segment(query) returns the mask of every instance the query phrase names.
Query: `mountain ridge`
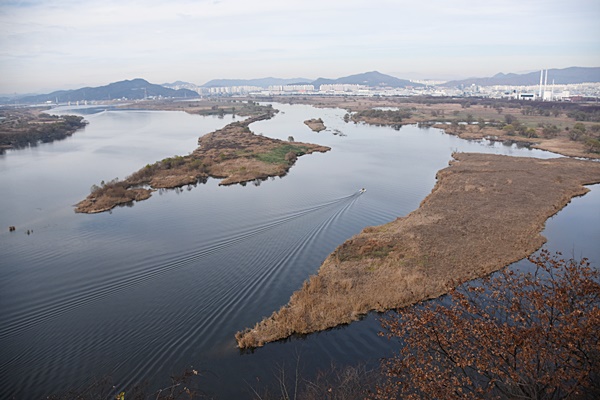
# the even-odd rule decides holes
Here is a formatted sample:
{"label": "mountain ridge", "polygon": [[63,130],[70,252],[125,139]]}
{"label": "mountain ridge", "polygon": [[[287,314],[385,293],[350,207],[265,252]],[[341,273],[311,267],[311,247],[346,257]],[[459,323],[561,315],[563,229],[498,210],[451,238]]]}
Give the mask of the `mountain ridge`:
{"label": "mountain ridge", "polygon": [[110,100],[124,98],[132,100],[142,99],[153,96],[172,97],[198,97],[198,93],[192,90],[184,89],[174,90],[156,84],[152,84],[145,80],[137,77],[136,79],[120,81],[97,87],[87,87],[71,90],[61,90],[46,94],[27,96],[18,98],[19,101],[24,103],[59,102],[94,100]]}
{"label": "mountain ridge", "polygon": [[200,86],[204,88],[219,87],[242,86],[254,86],[266,88],[270,86],[278,85],[301,84],[310,84],[312,80],[305,78],[283,78],[265,77],[267,78],[243,79],[213,79]]}
{"label": "mountain ridge", "polygon": [[[491,77],[476,78],[471,78],[449,81],[438,86],[447,87],[468,86],[474,84],[480,86],[488,86],[501,85],[520,86],[539,85],[540,77],[540,70],[524,74],[508,73],[498,73]],[[570,67],[561,69],[548,69],[548,84],[554,80],[554,84],[572,84],[600,82],[600,67]]]}
{"label": "mountain ridge", "polygon": [[[395,88],[420,87],[425,85],[374,71],[362,73],[333,79],[321,77],[315,80],[303,78],[276,78],[272,77],[253,79],[213,79],[200,86],[187,82],[177,81],[160,85],[151,83],[141,78],[120,81],[97,87],[87,87],[69,90],[60,90],[45,94],[29,94],[1,97],[0,103],[6,104],[10,102],[33,103],[78,101],[89,100],[110,100],[124,98],[133,100],[156,96],[176,98],[195,97],[200,96],[194,89],[228,86],[256,86],[265,88],[275,85],[304,84],[311,84],[318,90],[322,84],[357,84],[372,87],[391,87]],[[491,77],[471,78],[450,81],[437,85],[444,87],[461,87],[473,85],[486,86],[502,85],[513,86],[525,86],[538,85],[540,77],[539,71],[521,74],[500,72]],[[600,83],[600,67],[570,67],[561,69],[548,69],[548,83],[563,84],[592,83]]]}
{"label": "mountain ridge", "polygon": [[401,87],[404,88],[409,86],[414,87],[421,87],[425,85],[407,80],[398,78],[375,71],[372,71],[363,73],[352,75],[335,79],[319,78],[311,83],[317,88],[324,84],[354,84],[365,85],[371,87],[392,87],[397,88]]}

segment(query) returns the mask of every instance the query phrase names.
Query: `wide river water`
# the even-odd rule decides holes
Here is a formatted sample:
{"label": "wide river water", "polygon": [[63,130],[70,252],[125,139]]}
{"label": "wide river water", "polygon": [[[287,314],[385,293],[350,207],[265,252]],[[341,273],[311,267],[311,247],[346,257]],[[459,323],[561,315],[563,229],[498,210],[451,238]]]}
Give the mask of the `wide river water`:
{"label": "wide river water", "polygon": [[[274,104],[281,112],[272,119],[251,124],[252,131],[267,136],[323,144],[333,148],[329,153],[302,156],[286,177],[221,188],[213,178],[204,184],[156,193],[148,200],[97,215],[74,214],[73,205],[89,193],[91,185],[130,174],[146,164],[175,154],[184,155],[195,149],[198,137],[232,122],[231,115],[221,119],[174,112],[90,109],[58,109],[54,112],[84,114],[90,125],[66,140],[0,154],[0,398],[37,399],[109,376],[117,390],[145,380],[154,388],[167,386],[169,376],[190,367],[201,371],[200,384],[206,394],[220,398],[249,398],[251,388],[273,382],[278,365],[295,365],[297,356],[305,373],[337,364],[372,363],[394,351],[396,344],[378,336],[380,329],[376,313],[346,327],[268,345],[253,352],[240,353],[233,335],[280,308],[336,247],[365,227],[382,224],[414,211],[434,187],[436,171],[447,166],[453,151],[479,152],[548,158],[556,154],[486,142],[465,141],[437,130],[406,126],[400,129],[343,123],[344,110]],[[550,250],[600,261],[600,187],[596,185],[589,194],[576,199],[547,222],[545,232]],[[315,134],[302,123],[305,119],[322,117],[329,130]],[[16,232],[8,233],[9,225],[16,225]],[[361,186],[368,192],[356,195]],[[345,135],[331,134],[335,128]]]}

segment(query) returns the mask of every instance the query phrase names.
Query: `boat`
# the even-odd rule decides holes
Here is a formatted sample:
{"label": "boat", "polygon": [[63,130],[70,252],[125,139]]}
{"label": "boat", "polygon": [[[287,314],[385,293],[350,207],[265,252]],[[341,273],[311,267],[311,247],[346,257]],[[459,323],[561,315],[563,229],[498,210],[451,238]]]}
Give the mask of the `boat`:
{"label": "boat", "polygon": [[365,191],[366,193],[366,189],[365,188],[361,188],[359,191],[360,194],[364,193]]}

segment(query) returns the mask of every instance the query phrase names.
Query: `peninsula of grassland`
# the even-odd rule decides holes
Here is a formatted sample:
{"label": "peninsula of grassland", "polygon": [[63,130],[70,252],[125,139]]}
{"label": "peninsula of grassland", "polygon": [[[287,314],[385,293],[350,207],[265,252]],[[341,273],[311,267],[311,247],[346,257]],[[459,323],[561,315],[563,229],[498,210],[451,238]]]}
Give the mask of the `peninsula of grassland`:
{"label": "peninsula of grassland", "polygon": [[585,194],[589,190],[583,186],[600,182],[600,163],[564,158],[547,160],[484,154],[456,153],[450,166],[438,172],[436,185],[417,210],[402,218],[381,226],[367,228],[337,248],[324,262],[315,276],[310,277],[283,307],[251,328],[235,334],[239,348],[252,348],[296,334],[305,334],[352,322],[370,311],[384,311],[410,305],[422,300],[438,297],[464,281],[487,275],[527,256],[543,245],[545,239],[541,234],[546,220],[565,206],[573,197]]}
{"label": "peninsula of grassland", "polygon": [[263,179],[274,176],[282,176],[286,174],[299,156],[316,152],[326,152],[331,148],[313,144],[297,142],[288,142],[253,134],[249,128],[250,123],[271,118],[275,111],[268,107],[265,114],[253,117],[240,122],[233,122],[221,129],[203,136],[198,141],[199,147],[189,155],[171,157],[146,166],[122,181],[114,181],[93,187],[92,193],[76,205],[75,211],[81,213],[97,213],[110,210],[116,206],[146,199],[150,197],[154,189],[179,187],[194,184],[210,177],[223,179],[219,185],[227,185]]}
{"label": "peninsula of grassland", "polygon": [[30,146],[34,146],[38,143],[48,143],[56,140],[60,140],[72,135],[76,131],[86,126],[87,122],[81,116],[69,115],[58,116],[46,114],[47,107],[28,108],[2,107],[0,110],[0,154],[8,149],[16,149]]}

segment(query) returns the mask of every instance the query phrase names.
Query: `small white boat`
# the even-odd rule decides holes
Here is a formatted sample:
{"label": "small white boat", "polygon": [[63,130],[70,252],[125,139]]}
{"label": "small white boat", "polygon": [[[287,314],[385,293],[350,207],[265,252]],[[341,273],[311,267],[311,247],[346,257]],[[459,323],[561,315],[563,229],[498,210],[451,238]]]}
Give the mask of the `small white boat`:
{"label": "small white boat", "polygon": [[365,191],[366,193],[366,189],[365,188],[361,188],[359,191],[360,194],[364,193]]}

